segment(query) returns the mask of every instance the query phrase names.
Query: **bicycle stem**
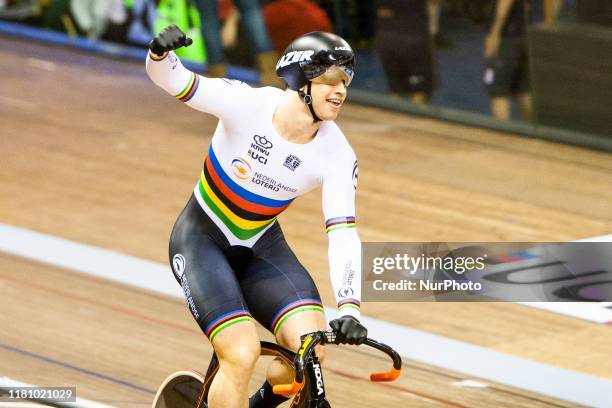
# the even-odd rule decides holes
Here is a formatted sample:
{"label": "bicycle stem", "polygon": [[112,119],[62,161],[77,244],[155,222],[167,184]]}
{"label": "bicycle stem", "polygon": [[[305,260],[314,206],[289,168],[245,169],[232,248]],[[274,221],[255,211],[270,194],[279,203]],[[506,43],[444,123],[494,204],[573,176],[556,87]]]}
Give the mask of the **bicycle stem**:
{"label": "bicycle stem", "polygon": [[[331,330],[319,331],[307,334],[301,337],[302,341],[302,345],[297,354],[294,361],[295,375],[294,379],[291,384],[286,384],[276,385],[272,388],[274,393],[286,396],[290,396],[299,392],[304,385],[304,368],[307,361],[311,356],[315,347],[319,344],[333,344],[335,341],[335,333]],[[380,351],[388,355],[393,360],[393,366],[391,370],[387,372],[370,373],[370,380],[374,382],[385,382],[392,381],[398,378],[401,372],[402,363],[401,358],[397,352],[390,347],[375,340],[367,338],[363,344],[367,345]]]}

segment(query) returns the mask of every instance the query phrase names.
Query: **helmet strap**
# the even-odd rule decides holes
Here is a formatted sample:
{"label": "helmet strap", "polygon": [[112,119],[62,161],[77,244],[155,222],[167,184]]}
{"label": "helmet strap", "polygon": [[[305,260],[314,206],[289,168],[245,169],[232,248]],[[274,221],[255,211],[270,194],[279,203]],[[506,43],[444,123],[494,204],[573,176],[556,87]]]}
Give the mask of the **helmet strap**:
{"label": "helmet strap", "polygon": [[315,123],[321,121],[321,120],[316,114],[314,110],[311,92],[312,85],[312,81],[308,81],[307,87],[307,91],[306,93],[301,90],[301,89],[297,91],[299,96],[300,96],[309,109],[311,114],[313,118],[313,122]]}

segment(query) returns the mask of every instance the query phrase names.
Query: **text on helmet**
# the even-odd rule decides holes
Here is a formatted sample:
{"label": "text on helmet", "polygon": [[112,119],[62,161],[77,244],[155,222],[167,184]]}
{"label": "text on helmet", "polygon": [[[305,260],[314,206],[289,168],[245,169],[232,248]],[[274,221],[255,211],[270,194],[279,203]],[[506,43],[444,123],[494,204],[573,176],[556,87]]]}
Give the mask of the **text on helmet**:
{"label": "text on helmet", "polygon": [[304,51],[292,51],[286,54],[280,58],[277,64],[276,69],[284,67],[290,64],[312,59],[310,58],[315,52],[311,50],[306,50]]}

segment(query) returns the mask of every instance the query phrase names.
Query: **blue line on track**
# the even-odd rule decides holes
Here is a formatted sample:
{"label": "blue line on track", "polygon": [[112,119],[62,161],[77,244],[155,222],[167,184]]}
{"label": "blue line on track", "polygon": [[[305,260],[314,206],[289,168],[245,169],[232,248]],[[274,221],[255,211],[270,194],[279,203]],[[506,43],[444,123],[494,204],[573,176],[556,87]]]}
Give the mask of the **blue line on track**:
{"label": "blue line on track", "polygon": [[155,394],[156,391],[146,388],[112,377],[89,370],[85,369],[69,364],[47,357],[17,348],[13,346],[1,343],[0,344],[0,348],[1,348],[49,363],[56,365],[104,380],[150,394]]}

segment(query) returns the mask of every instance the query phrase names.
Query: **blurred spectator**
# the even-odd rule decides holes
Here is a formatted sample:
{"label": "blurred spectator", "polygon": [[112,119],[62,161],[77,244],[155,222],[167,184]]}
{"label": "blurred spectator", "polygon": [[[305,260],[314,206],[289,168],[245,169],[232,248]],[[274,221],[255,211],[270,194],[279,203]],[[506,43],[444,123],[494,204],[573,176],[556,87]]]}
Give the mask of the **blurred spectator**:
{"label": "blurred spectator", "polygon": [[31,17],[40,15],[41,11],[41,0],[0,0],[0,18],[6,19],[23,20]]}
{"label": "blurred spectator", "polygon": [[[553,6],[554,8],[553,12],[555,17],[557,21],[564,22],[576,22],[576,6],[577,0],[556,0],[556,2]],[[610,2],[606,0],[606,4]]]}
{"label": "blurred spectator", "polygon": [[127,41],[134,44],[147,45],[152,38],[155,25],[156,12],[155,5],[153,0],[132,0],[130,1],[125,1],[129,22],[128,28],[126,36]]}
{"label": "blurred spectator", "polygon": [[354,47],[364,48],[369,46],[374,38],[376,33],[376,0],[314,0],[327,14],[331,20],[333,28],[333,32],[341,36],[351,43]]}
{"label": "blurred spectator", "polygon": [[[47,2],[49,3],[44,7],[41,20],[42,26],[48,29],[59,31],[68,31],[70,28],[74,34],[75,30],[69,15],[69,10],[70,0],[55,0]],[[68,21],[69,27],[66,27]]]}
{"label": "blurred spectator", "polygon": [[[274,72],[278,56],[274,50],[267,32],[258,0],[234,0],[234,4],[240,14],[240,18],[250,40],[255,57],[256,63],[260,73],[261,83],[265,85],[281,86],[281,83]],[[209,76],[225,77],[227,67],[222,44],[218,0],[195,0],[202,20],[202,35],[206,45],[208,60],[207,72]]]}
{"label": "blurred spectator", "polygon": [[296,38],[308,32],[315,31],[321,31],[332,32],[333,30],[331,22],[325,11],[310,0],[279,0],[268,4],[264,6],[263,11],[266,25],[275,50],[281,54],[291,42]]}
{"label": "blurred spectator", "polygon": [[202,30],[200,12],[197,8],[193,0],[157,0],[156,14],[154,28],[155,33],[161,32],[166,27],[173,24],[181,28],[188,38],[192,38],[193,44],[188,47],[181,47],[175,51],[176,55],[183,60],[198,64],[206,64],[206,57],[204,41],[202,35]]}
{"label": "blurred spectator", "polygon": [[581,23],[594,24],[603,26],[612,27],[612,1],[608,0],[577,0],[576,9],[576,13],[577,21]]}
{"label": "blurred spectator", "polygon": [[427,6],[429,22],[429,31],[434,47],[440,49],[449,49],[454,48],[455,45],[453,41],[445,35],[445,33],[440,30],[440,17],[442,9],[442,0],[427,0]]}
{"label": "blurred spectator", "polygon": [[431,34],[427,0],[379,0],[376,48],[381,58],[389,87],[390,92],[398,96],[410,96],[413,102],[422,103],[428,102],[434,89],[435,77]]}
{"label": "blurred spectator", "polygon": [[485,64],[484,83],[491,98],[491,111],[496,118],[508,120],[511,116],[511,98],[515,99],[518,103],[524,120],[530,120],[532,112],[527,45],[527,25],[530,12],[531,0],[497,0],[494,19],[490,31],[485,40]]}
{"label": "blurred spectator", "polygon": [[428,0],[427,3],[428,18],[429,24],[429,32],[431,36],[434,40],[440,36],[439,24],[441,7],[441,0]]}
{"label": "blurred spectator", "polygon": [[127,14],[122,0],[107,0],[103,1],[93,0],[71,0],[70,5],[70,10],[79,32],[91,39],[100,39],[107,31],[110,25],[120,26],[127,22]]}

